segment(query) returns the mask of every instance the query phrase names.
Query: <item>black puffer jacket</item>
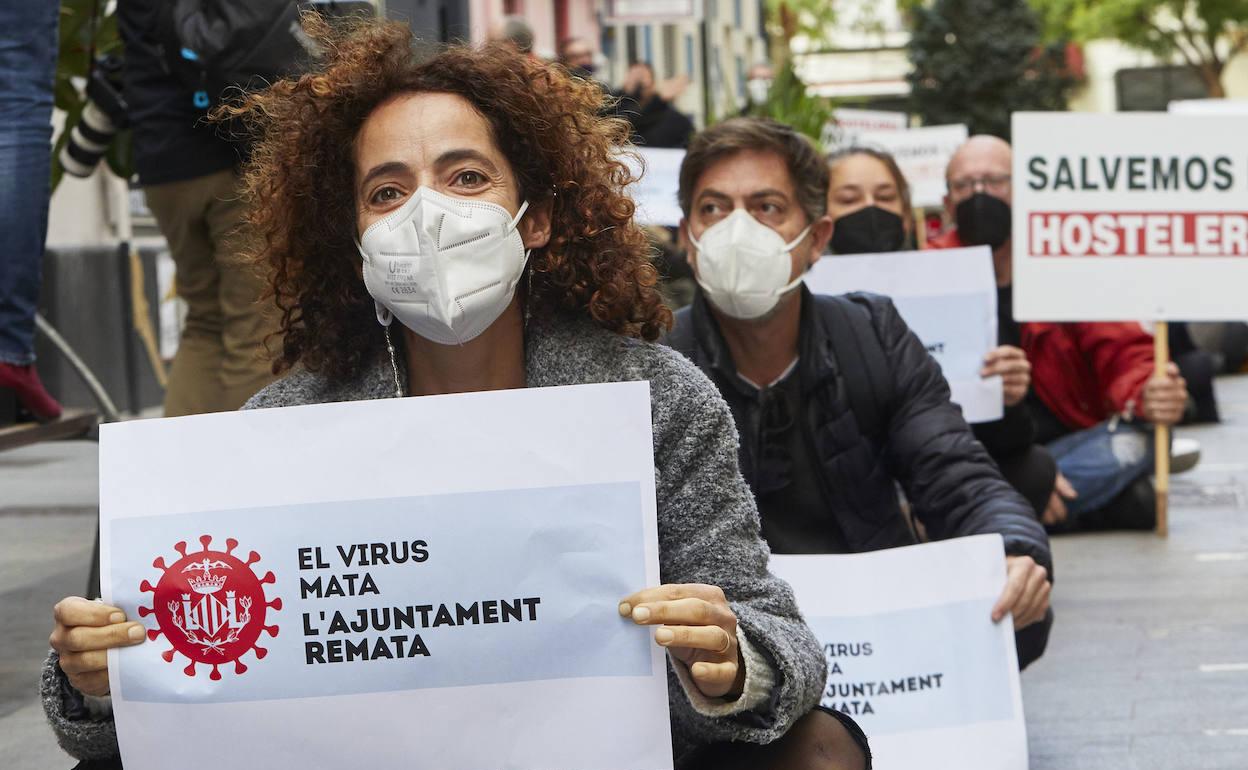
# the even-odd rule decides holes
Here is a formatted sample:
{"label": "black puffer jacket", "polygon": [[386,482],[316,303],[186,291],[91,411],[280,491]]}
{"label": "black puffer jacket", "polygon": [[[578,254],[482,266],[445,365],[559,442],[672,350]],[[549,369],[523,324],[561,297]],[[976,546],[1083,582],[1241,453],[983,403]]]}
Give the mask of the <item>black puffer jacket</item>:
{"label": "black puffer jacket", "polygon": [[[803,287],[799,365],[805,400],[800,420],[812,431],[818,464],[823,470],[821,487],[830,515],[839,523],[851,552],[860,552],[913,544],[917,540],[901,510],[895,484],[899,482],[931,540],[988,533],[1002,534],[1008,554],[1030,556],[1052,572],[1052,560],[1047,535],[1026,501],[1005,481],[950,399],[950,391],[938,365],[885,297],[866,294],[849,294],[853,310],[865,313],[883,351],[892,385],[880,410],[878,435],[865,435],[851,407],[829,326],[837,316]],[[752,485],[757,466],[749,448],[758,445],[759,420],[757,402],[748,386],[740,381],[729,350],[700,290],[693,304],[676,314],[676,326],[666,342],[687,355],[712,379],[732,409],[741,437],[740,461],[743,474]]]}

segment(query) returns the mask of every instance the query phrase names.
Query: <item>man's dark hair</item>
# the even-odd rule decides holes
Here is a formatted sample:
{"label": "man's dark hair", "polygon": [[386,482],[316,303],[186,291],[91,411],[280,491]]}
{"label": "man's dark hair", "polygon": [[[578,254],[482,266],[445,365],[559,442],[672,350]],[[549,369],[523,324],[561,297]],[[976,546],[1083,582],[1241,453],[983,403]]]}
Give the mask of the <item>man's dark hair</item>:
{"label": "man's dark hair", "polygon": [[799,203],[811,222],[826,214],[829,171],[826,162],[812,141],[789,126],[768,118],[756,117],[738,117],[721,122],[695,135],[689,145],[679,173],[678,201],[685,216],[690,216],[693,192],[698,180],[709,167],[723,158],[745,151],[774,152],[784,160],[793,181]]}

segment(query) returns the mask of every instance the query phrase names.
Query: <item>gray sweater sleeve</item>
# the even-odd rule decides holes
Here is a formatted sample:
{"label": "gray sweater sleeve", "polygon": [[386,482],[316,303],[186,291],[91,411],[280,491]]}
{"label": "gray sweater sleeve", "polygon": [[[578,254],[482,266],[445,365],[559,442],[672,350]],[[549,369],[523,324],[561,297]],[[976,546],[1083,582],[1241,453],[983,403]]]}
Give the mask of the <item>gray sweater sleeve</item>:
{"label": "gray sweater sleeve", "polygon": [[98,760],[116,757],[119,753],[114,721],[111,716],[93,717],[85,713],[72,715],[68,713],[67,703],[73,696],[69,682],[59,666],[59,660],[55,652],[50,653],[43,666],[40,684],[40,693],[46,716],[60,746],[72,757],[79,760]]}
{"label": "gray sweater sleeve", "polygon": [[738,468],[735,426],[726,404],[706,379],[696,372],[696,376],[663,385],[675,387],[676,393],[654,394],[659,543],[664,583],[699,583],[719,586],[724,591],[747,637],[773,664],[777,683],[771,701],[761,708],[729,717],[711,718],[695,712],[673,675],[671,706],[677,757],[699,745],[721,741],[769,742],[784,734],[790,726],[818,703],[826,678],[826,664],[819,644],[802,619],[789,585],[768,572],[769,550],[761,538],[757,505]]}

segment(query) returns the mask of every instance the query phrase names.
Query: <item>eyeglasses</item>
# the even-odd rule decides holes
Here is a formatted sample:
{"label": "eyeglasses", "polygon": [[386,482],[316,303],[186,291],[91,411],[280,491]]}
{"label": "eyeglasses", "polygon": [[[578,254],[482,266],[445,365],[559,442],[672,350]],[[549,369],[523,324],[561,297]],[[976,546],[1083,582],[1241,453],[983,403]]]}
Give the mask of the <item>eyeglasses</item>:
{"label": "eyeglasses", "polygon": [[948,180],[948,190],[956,196],[963,196],[979,188],[998,195],[1003,195],[1010,191],[1011,174],[992,174],[979,177],[965,177]]}

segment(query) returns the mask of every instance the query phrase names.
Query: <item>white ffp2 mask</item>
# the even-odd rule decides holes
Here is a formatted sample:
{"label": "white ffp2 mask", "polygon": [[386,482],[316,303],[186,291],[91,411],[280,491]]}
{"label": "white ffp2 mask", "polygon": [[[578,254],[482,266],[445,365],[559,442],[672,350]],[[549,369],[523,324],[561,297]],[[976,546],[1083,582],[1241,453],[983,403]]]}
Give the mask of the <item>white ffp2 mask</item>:
{"label": "white ffp2 mask", "polygon": [[734,209],[730,214],[704,231],[700,240],[695,238],[690,227],[689,239],[697,251],[695,276],[711,303],[731,317],[744,320],[759,318],[772,310],[783,295],[797,286],[803,280],[801,275],[791,281],[792,263],[790,251],[805,238],[812,227],[808,226],[789,244],[773,229],[761,223],[743,209]]}
{"label": "white ffp2 mask", "polygon": [[464,344],[478,336],[494,322],[512,300],[528,256],[516,225],[528,207],[526,201],[514,217],[499,204],[450,197],[426,187],[419,187],[400,208],[366,228],[359,241],[365,286],[375,302],[379,322],[388,326],[393,317],[424,338],[442,345]]}

